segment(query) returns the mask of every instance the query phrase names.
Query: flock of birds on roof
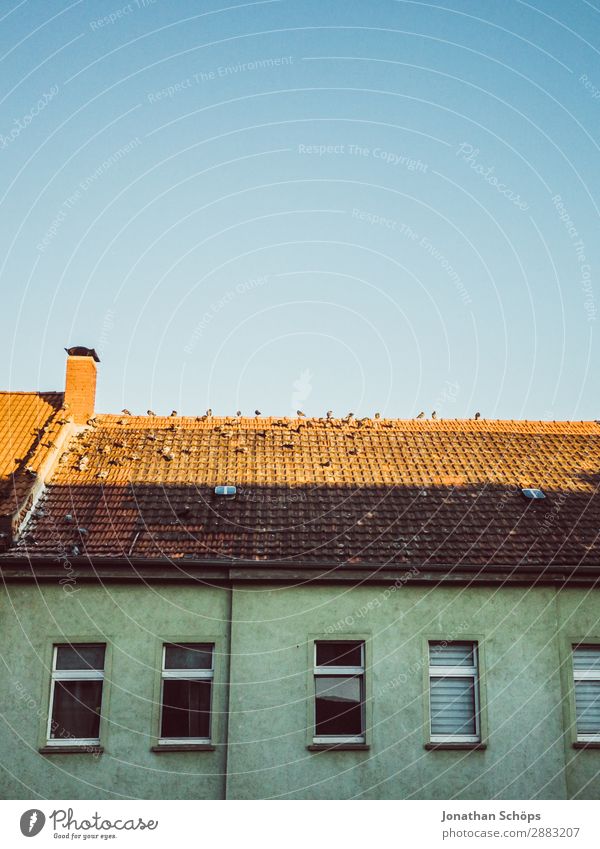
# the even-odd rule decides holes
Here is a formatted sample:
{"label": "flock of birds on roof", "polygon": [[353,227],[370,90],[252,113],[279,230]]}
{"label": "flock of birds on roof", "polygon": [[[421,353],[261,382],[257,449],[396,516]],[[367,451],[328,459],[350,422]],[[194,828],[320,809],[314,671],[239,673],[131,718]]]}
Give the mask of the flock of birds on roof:
{"label": "flock of birds on roof", "polygon": [[[356,414],[350,412],[342,419],[345,421],[350,421],[354,419]],[[306,418],[306,414],[301,410],[297,410],[296,415],[300,418]],[[333,411],[328,410],[325,417],[329,420],[334,418]],[[212,409],[208,408],[206,412],[204,418],[212,418]],[[415,419],[424,419],[426,414],[422,411],[416,415]],[[130,416],[134,415],[127,409],[125,408],[121,412],[123,415]],[[148,416],[155,417],[156,413],[152,410],[148,408],[147,413]],[[381,414],[375,411],[374,417],[375,421],[381,418]],[[431,414],[431,419],[437,419],[437,413],[434,409]],[[172,410],[170,417],[176,417],[178,414],[177,410]],[[476,412],[473,419],[478,420],[481,416],[480,412]],[[242,417],[242,410],[236,410],[236,417]],[[257,409],[254,412],[257,417],[261,415],[261,411]]]}

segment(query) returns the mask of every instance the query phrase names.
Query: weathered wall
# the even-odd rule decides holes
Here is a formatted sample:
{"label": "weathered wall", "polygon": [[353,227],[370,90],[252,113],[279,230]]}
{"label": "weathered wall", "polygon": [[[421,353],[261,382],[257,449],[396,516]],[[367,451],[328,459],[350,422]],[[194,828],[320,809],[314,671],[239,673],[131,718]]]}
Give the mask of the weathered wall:
{"label": "weathered wall", "polygon": [[[532,798],[600,798],[600,750],[573,750],[569,726],[572,721],[570,640],[587,638],[600,640],[600,595],[582,590],[404,587],[391,591],[385,587],[299,586],[237,586],[233,599],[232,682],[227,794],[230,798]],[[155,586],[80,586],[74,594],[53,586],[9,585],[0,595],[0,630],[3,662],[0,666],[0,793],[1,797],[100,798],[218,798],[223,796],[228,591],[216,588]],[[106,751],[98,758],[85,754],[42,756],[38,752],[47,711],[51,643],[61,639],[99,639],[112,644],[107,674],[108,700],[102,739]],[[307,750],[312,692],[308,646],[315,637],[348,637],[354,635],[370,639],[368,678],[371,694],[369,751],[311,752]],[[216,725],[216,752],[151,753],[157,723],[155,701],[161,643],[167,639],[216,640],[218,664],[213,707]],[[486,703],[485,751],[425,751],[426,638],[481,640],[482,690]]]}
{"label": "weathered wall", "polygon": [[[0,667],[0,766],[0,797],[5,798],[123,798],[219,798],[223,792],[224,747],[212,752],[155,754],[150,751],[157,725],[155,698],[161,643],[171,638],[201,641],[214,636],[222,652],[226,647],[228,592],[220,589],[155,586],[80,586],[76,592],[66,592],[60,587],[11,585],[0,593],[0,624],[2,663]],[[89,754],[39,755],[47,712],[51,642],[78,638],[95,639],[112,643],[105,682],[109,686],[106,721],[100,733],[106,751],[99,757]],[[215,714],[222,720],[225,690],[222,682],[215,685]],[[216,657],[223,678],[227,656]]]}
{"label": "weathered wall", "polygon": [[[234,627],[228,792],[231,797],[334,798],[563,798],[568,794],[564,752],[569,756],[569,787],[574,794],[587,780],[585,796],[600,797],[600,750],[575,753],[565,735],[558,620],[574,608],[577,635],[598,633],[599,595],[563,590],[561,606],[553,589],[514,589],[406,587],[385,595],[385,588],[299,588],[292,590],[259,588],[234,595]],[[370,751],[311,752],[306,749],[310,682],[307,672],[307,635],[371,636],[372,736]],[[478,637],[482,651],[482,687],[487,703],[486,751],[426,751],[424,696],[426,664],[425,638],[461,637]],[[571,657],[563,665],[568,687]]]}

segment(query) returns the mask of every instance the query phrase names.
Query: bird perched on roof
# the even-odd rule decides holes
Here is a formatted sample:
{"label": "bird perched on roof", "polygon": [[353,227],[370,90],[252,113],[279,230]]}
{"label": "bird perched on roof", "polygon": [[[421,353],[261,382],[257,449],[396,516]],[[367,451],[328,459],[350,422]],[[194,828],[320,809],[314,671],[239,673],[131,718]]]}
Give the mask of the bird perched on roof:
{"label": "bird perched on roof", "polygon": [[176,410],[172,410],[171,414],[171,417],[177,416],[178,414]]}
{"label": "bird perched on roof", "polygon": [[349,412],[346,417],[346,421],[350,421],[354,418],[354,414],[353,412]]}
{"label": "bird perched on roof", "polygon": [[299,410],[297,410],[297,416],[301,418],[307,417],[306,416],[306,415],[303,411]]}
{"label": "bird perched on roof", "polygon": [[150,416],[156,416],[156,414],[153,410],[149,409],[147,411],[147,415]]}
{"label": "bird perched on roof", "polygon": [[212,417],[212,409],[210,408],[206,410],[206,417],[208,418]]}
{"label": "bird perched on roof", "polygon": [[127,409],[125,408],[121,410],[122,414],[129,416],[132,415],[130,411]]}
{"label": "bird perched on roof", "polygon": [[332,419],[333,417],[333,413],[330,409],[326,414],[327,419]]}
{"label": "bird perched on roof", "polygon": [[433,419],[437,419],[437,414],[435,410],[434,410],[431,415],[432,420]]}
{"label": "bird perched on roof", "polygon": [[255,411],[255,415],[258,416],[262,415],[261,414],[261,411],[257,409]]}
{"label": "bird perched on roof", "polygon": [[425,413],[422,411],[415,417],[418,419],[422,419],[425,417]]}
{"label": "bird perched on roof", "polygon": [[379,412],[375,412],[374,417],[374,418],[378,420],[381,416]]}
{"label": "bird perched on roof", "polygon": [[236,413],[236,417],[238,417],[238,418],[242,416],[242,412],[241,410],[237,410]]}
{"label": "bird perched on roof", "polygon": [[476,412],[474,417],[476,421],[478,419],[479,419],[481,415],[480,412]]}

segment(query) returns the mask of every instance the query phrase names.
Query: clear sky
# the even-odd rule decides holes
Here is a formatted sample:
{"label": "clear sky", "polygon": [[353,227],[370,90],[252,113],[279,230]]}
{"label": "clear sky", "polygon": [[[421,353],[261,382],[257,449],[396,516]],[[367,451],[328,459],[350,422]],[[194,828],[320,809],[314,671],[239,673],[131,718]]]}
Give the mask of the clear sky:
{"label": "clear sky", "polygon": [[221,0],[78,0],[4,0],[0,5],[0,268],[2,349],[0,387],[7,389],[63,389],[65,345],[95,346],[100,355],[97,409],[199,414],[210,406],[216,414],[289,414],[300,408],[310,415],[380,412],[401,418],[436,409],[439,416],[567,419],[598,418],[600,268],[600,5],[597,0],[446,0],[428,3],[405,0],[278,0],[238,3]]}

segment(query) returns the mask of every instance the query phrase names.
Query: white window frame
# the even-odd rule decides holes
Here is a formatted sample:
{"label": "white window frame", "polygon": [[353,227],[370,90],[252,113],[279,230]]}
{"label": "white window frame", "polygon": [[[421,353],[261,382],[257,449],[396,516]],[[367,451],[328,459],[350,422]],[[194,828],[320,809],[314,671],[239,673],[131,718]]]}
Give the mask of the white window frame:
{"label": "white window frame", "polygon": [[[46,745],[50,747],[54,746],[58,747],[71,746],[100,746],[100,738],[51,737],[54,707],[55,683],[63,681],[74,681],[97,680],[104,682],[105,670],[98,670],[87,667],[80,670],[56,670],[58,649],[65,646],[76,649],[80,646],[94,645],[103,646],[105,650],[105,656],[104,663],[106,663],[106,645],[101,643],[64,643],[53,645],[52,672],[46,740]],[[101,703],[104,696],[104,684],[102,685]]]}
{"label": "white window frame", "polygon": [[[361,681],[361,726],[363,730],[363,734],[354,736],[332,735],[313,735],[313,743],[317,745],[324,744],[364,744],[366,740],[366,684],[365,661],[365,641],[358,639],[316,639],[314,643],[313,682],[314,689],[313,700],[313,729],[316,730],[316,687],[314,683],[318,677],[359,677]],[[362,664],[358,666],[347,666],[317,665],[317,645],[326,642],[337,643],[360,643]]]}
{"label": "white window frame", "polygon": [[[584,669],[576,669],[574,664],[575,652],[577,648],[599,648],[598,644],[588,643],[580,643],[572,646],[572,654],[573,676],[574,684],[578,681],[585,680],[600,681],[600,670]],[[577,739],[578,742],[600,742],[600,734],[579,734],[576,729]],[[573,700],[575,715],[575,726],[577,730],[578,721],[576,698],[574,688],[573,696]]]}
{"label": "white window frame", "polygon": [[[430,743],[477,743],[481,741],[479,680],[479,660],[478,645],[476,641],[468,640],[460,640],[452,641],[463,645],[467,644],[472,646],[474,665],[470,666],[453,666],[431,665],[430,660],[432,647],[437,643],[445,642],[442,640],[429,640],[427,644],[429,672],[429,705]],[[431,679],[436,677],[451,677],[466,678],[471,677],[473,681],[475,724],[476,733],[472,735],[463,734],[445,735],[432,734]]]}
{"label": "white window frame", "polygon": [[211,744],[213,725],[213,712],[212,708],[214,684],[215,652],[215,643],[186,641],[185,644],[196,645],[206,645],[211,647],[211,669],[166,669],[165,664],[167,646],[181,646],[185,643],[170,641],[163,643],[162,652],[162,662],[160,692],[159,735],[162,734],[162,726],[164,702],[164,680],[182,679],[187,680],[211,680],[209,715],[209,737],[190,737],[176,738],[158,736],[158,745],[171,746],[200,745]]}

